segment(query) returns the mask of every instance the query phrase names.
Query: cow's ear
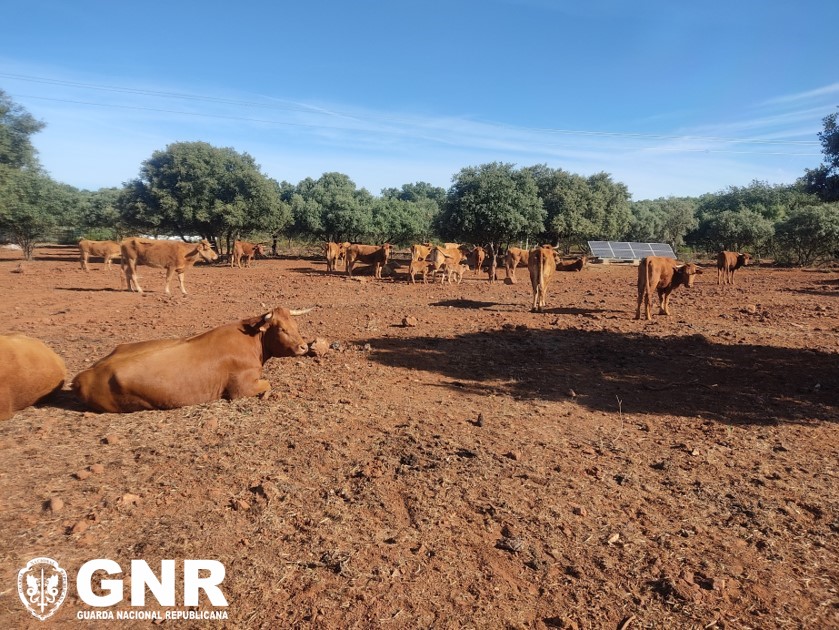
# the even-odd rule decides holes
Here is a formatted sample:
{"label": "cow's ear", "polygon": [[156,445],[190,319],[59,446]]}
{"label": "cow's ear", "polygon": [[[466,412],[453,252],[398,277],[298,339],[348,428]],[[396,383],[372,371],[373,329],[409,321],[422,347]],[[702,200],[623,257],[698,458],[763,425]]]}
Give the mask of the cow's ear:
{"label": "cow's ear", "polygon": [[268,312],[262,317],[261,324],[259,327],[259,332],[265,332],[270,326],[273,316],[273,312]]}
{"label": "cow's ear", "polygon": [[695,272],[696,274],[700,274],[704,273],[702,268],[697,266],[695,268]]}

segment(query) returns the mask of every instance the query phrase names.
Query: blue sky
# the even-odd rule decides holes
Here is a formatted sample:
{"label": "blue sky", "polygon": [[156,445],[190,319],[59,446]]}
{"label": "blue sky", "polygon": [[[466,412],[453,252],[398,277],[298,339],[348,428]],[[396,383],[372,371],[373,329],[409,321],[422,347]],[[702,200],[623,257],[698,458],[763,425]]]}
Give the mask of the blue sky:
{"label": "blue sky", "polygon": [[33,139],[43,165],[55,179],[84,189],[117,186],[137,176],[142,162],[172,142],[201,141],[251,154],[267,176],[293,183],[331,171],[341,172],[372,193],[422,180],[447,189],[460,168],[498,161],[524,166],[543,164],[587,176],[603,170],[627,185],[635,200],[674,195],[697,195],[760,180],[775,184],[790,183],[823,160],[817,136],[824,117],[839,106],[839,1],[730,0],[689,3],[670,0],[494,0],[307,2],[130,2],[29,0],[4,3],[0,25],[0,88],[48,126]]}

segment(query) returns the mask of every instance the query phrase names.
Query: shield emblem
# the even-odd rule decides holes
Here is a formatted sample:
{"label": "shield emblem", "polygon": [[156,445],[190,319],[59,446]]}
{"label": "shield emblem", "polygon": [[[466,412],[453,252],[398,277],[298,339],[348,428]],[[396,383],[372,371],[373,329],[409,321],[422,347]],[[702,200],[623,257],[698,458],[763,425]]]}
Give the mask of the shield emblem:
{"label": "shield emblem", "polygon": [[20,598],[24,605],[34,616],[43,621],[53,615],[62,604],[67,594],[68,584],[66,571],[53,559],[42,557],[31,560],[18,572],[18,590]]}

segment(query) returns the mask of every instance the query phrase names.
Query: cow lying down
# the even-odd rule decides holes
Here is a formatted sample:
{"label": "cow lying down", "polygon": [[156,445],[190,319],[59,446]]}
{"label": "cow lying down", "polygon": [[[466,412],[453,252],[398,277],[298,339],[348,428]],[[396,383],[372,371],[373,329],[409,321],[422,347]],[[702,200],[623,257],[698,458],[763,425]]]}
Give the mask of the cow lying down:
{"label": "cow lying down", "polygon": [[190,338],[154,340],[119,345],[113,352],[76,376],[71,387],[80,400],[93,409],[104,412],[127,412],[158,409],[171,409],[225,398],[229,399],[266,394],[270,389],[270,382],[261,378],[263,364],[272,357],[302,356],[308,349],[293,317],[307,312],[277,308],[263,315],[225,325]]}

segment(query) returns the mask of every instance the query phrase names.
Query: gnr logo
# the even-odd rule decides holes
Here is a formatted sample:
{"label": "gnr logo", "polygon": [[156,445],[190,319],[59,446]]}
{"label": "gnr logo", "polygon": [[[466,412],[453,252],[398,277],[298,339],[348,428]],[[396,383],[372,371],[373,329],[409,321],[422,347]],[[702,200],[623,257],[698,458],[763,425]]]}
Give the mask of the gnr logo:
{"label": "gnr logo", "polygon": [[[161,561],[159,577],[149,566],[145,560],[131,560],[130,606],[135,607],[145,607],[147,588],[160,607],[173,607],[180,604],[185,607],[198,607],[201,590],[213,607],[226,607],[228,603],[219,586],[223,582],[226,572],[224,565],[220,561],[202,559],[198,560],[186,559],[183,563],[183,602],[176,602],[176,561],[167,559]],[[68,581],[66,571],[60,567],[56,561],[48,558],[37,558],[30,561],[18,574],[18,589],[20,598],[28,610],[37,618],[45,620],[57,611],[66,597]],[[79,598],[90,607],[103,608],[116,605],[125,599],[123,579],[109,577],[122,574],[122,567],[115,561],[108,559],[96,559],[83,563],[76,576],[76,587]],[[104,572],[108,577],[99,579],[97,591],[103,594],[94,593],[95,577],[96,572]],[[174,617],[178,611],[172,611]]]}
{"label": "gnr logo", "polygon": [[[176,560],[162,560],[159,579],[144,560],[131,560],[131,606],[145,606],[146,587],[161,606],[175,606]],[[213,560],[184,560],[183,583],[183,606],[199,606],[199,591],[203,590],[212,605],[218,607],[226,607],[228,603],[219,586],[224,579],[226,571],[223,563]],[[123,572],[118,562],[107,559],[97,559],[86,562],[80,569],[77,576],[77,592],[82,601],[91,607],[106,607],[115,605],[123,600],[123,579],[102,579],[98,587],[107,594],[98,595],[93,592],[92,581],[95,572],[102,571],[110,575],[117,575]],[[199,576],[202,569],[210,574],[204,577]]]}

